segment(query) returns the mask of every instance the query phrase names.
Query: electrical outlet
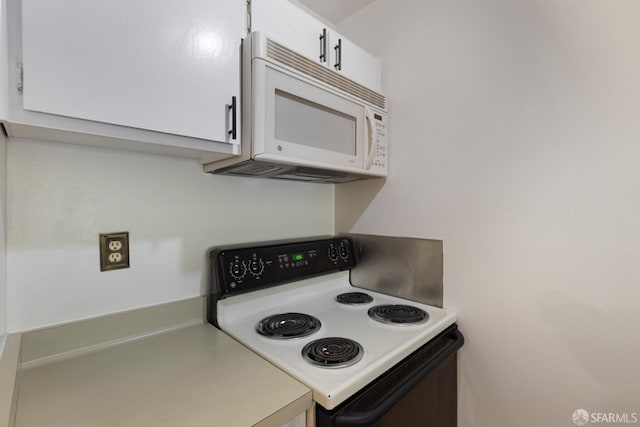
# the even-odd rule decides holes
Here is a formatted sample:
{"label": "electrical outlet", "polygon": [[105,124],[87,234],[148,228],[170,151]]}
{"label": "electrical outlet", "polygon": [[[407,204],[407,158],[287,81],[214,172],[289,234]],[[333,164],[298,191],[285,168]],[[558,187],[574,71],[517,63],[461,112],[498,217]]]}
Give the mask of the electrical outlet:
{"label": "electrical outlet", "polygon": [[122,232],[118,233],[99,234],[100,254],[100,270],[105,271],[118,269],[129,268],[129,237],[128,232]]}

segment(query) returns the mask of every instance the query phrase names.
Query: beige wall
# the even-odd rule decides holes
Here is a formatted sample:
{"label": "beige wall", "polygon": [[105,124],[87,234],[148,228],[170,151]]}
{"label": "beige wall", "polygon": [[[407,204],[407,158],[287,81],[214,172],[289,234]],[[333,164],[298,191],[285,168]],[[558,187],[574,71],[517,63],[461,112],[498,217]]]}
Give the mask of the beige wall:
{"label": "beige wall", "polygon": [[[331,234],[333,230],[333,186],[215,176],[203,173],[201,166],[192,160],[63,144],[11,139],[8,144],[8,281],[8,331],[21,331],[201,295],[206,291],[206,252],[209,247],[233,243]],[[98,233],[130,231],[131,268],[100,273],[99,268]]]}
{"label": "beige wall", "polygon": [[[2,341],[2,337],[6,331],[6,305],[5,301],[6,279],[5,269],[6,265],[6,241],[5,237],[6,201],[5,193],[6,185],[6,141],[1,124],[0,127],[0,341]],[[6,117],[8,82],[7,73],[8,73],[6,33],[7,26],[4,0],[0,0],[0,119]],[[0,357],[2,354],[2,345],[0,345]]]}
{"label": "beige wall", "polygon": [[6,138],[0,128],[0,358],[2,354],[3,342],[2,338],[6,332]]}
{"label": "beige wall", "polygon": [[444,239],[445,305],[459,312],[459,323],[468,340],[460,359],[460,427],[528,427],[573,425],[570,417],[578,407],[594,412],[639,412],[640,306],[640,50],[639,1],[564,0],[485,1],[379,0],[338,26],[343,33],[382,57],[383,86],[390,104],[390,176],[382,190],[363,183],[336,187],[336,222],[341,230]]}

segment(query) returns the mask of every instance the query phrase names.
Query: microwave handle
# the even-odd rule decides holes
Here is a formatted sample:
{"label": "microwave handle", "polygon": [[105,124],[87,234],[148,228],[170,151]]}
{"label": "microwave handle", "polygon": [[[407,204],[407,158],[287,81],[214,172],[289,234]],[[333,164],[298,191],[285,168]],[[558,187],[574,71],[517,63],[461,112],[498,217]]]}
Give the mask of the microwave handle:
{"label": "microwave handle", "polygon": [[367,145],[368,149],[367,158],[365,165],[365,170],[370,170],[373,165],[373,162],[375,157],[375,153],[373,139],[373,126],[372,124],[373,114],[369,108],[365,106],[365,117],[366,129]]}

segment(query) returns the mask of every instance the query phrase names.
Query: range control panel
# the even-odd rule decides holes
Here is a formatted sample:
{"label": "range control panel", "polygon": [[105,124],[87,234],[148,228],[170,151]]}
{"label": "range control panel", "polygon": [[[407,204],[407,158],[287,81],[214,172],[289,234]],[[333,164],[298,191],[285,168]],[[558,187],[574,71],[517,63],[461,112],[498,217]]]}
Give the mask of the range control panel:
{"label": "range control panel", "polygon": [[212,273],[216,275],[221,296],[248,291],[254,288],[259,288],[304,279],[309,277],[341,270],[350,269],[355,266],[352,244],[348,238],[332,238],[313,241],[221,250],[213,252],[215,267]]}

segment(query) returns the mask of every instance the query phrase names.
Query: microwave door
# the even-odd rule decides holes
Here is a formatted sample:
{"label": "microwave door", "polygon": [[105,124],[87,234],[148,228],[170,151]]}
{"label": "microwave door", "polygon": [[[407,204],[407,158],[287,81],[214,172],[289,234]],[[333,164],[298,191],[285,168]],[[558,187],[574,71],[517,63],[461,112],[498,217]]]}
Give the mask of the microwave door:
{"label": "microwave door", "polygon": [[335,167],[363,169],[366,159],[365,136],[365,110],[364,106],[325,88],[311,83],[284,71],[267,66],[265,70],[265,81],[266,89],[264,116],[264,147],[265,153],[281,157],[301,160],[317,165],[329,165]]}

